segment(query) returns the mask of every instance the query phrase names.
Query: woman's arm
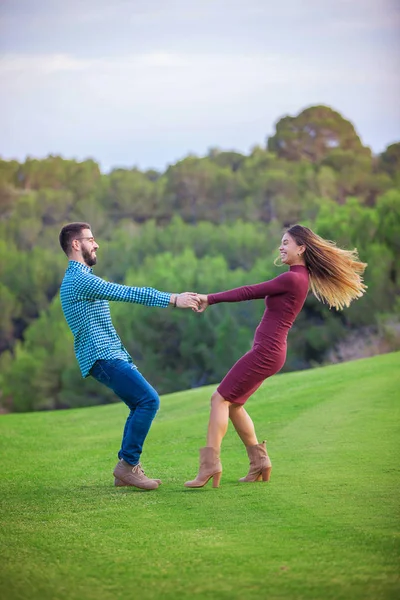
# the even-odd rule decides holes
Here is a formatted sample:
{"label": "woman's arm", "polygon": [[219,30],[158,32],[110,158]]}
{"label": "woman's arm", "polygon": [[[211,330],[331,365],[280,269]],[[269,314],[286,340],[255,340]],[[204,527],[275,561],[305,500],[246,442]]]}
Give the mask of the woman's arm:
{"label": "woman's arm", "polygon": [[207,298],[208,305],[224,302],[238,302],[257,299],[263,299],[267,296],[281,294],[286,292],[293,288],[295,277],[294,273],[288,271],[271,280],[259,284],[244,286],[223,292],[208,295]]}

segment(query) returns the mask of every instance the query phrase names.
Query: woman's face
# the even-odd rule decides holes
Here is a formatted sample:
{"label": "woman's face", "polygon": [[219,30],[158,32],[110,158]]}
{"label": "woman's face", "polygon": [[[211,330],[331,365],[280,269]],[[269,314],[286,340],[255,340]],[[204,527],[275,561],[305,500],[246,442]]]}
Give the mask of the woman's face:
{"label": "woman's face", "polygon": [[302,255],[305,249],[305,246],[298,246],[293,237],[289,233],[285,233],[282,239],[281,244],[279,249],[281,261],[284,264],[291,265],[300,264],[304,264],[304,261]]}

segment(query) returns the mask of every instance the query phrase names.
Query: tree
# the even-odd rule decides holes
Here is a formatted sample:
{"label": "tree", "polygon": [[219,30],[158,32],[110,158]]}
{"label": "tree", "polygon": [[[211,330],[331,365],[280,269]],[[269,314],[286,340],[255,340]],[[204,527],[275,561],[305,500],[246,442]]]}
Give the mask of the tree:
{"label": "tree", "polygon": [[330,167],[335,171],[336,177],[336,193],[332,198],[341,204],[350,196],[357,196],[365,203],[371,206],[375,204],[377,196],[391,187],[392,183],[390,178],[386,173],[378,172],[374,169],[374,162],[371,157],[365,154],[360,154],[350,150],[344,150],[340,148],[336,148],[331,151],[321,163],[321,168],[326,167]]}
{"label": "tree", "polygon": [[397,142],[388,146],[384,152],[380,155],[379,160],[379,167],[389,175],[396,183],[400,183],[400,142]]}
{"label": "tree", "polygon": [[382,196],[378,200],[376,209],[379,221],[378,232],[377,238],[391,251],[391,257],[389,271],[389,282],[394,286],[394,293],[398,296],[400,292],[400,197],[400,191],[394,189],[387,192]]}
{"label": "tree", "polygon": [[96,192],[100,184],[101,176],[99,165],[91,159],[80,162],[74,161],[67,161],[66,168],[66,186],[74,195],[77,200],[80,200],[88,198]]}
{"label": "tree", "polygon": [[244,206],[241,202],[243,195],[243,184],[239,172],[234,172],[228,167],[221,167],[208,158],[202,159],[195,157],[188,157],[168,169],[164,177],[165,181],[164,200],[162,207],[163,212],[170,217],[177,212],[186,221],[195,223],[201,220],[208,220],[218,223],[242,216]]}
{"label": "tree", "polygon": [[268,138],[267,146],[270,151],[274,152],[280,157],[290,160],[308,160],[314,163],[318,163],[326,157],[334,149],[339,148],[369,155],[371,151],[363,146],[351,122],[343,118],[340,114],[329,107],[321,105],[307,108],[295,117],[285,116],[276,123],[276,134]]}
{"label": "tree", "polygon": [[0,282],[0,301],[1,305],[0,318],[0,353],[11,347],[14,340],[14,322],[20,315],[20,305],[16,298],[15,294],[7,287]]}
{"label": "tree", "polygon": [[222,151],[217,148],[211,148],[208,153],[208,157],[219,166],[223,168],[228,167],[234,172],[240,169],[246,158],[246,156],[240,153],[232,151]]}
{"label": "tree", "polygon": [[128,218],[132,219],[138,222],[142,222],[153,216],[156,210],[157,200],[157,190],[156,183],[137,169],[130,170],[120,169],[116,169],[110,173],[103,183],[103,190],[101,200],[102,205],[109,211],[114,220]]}

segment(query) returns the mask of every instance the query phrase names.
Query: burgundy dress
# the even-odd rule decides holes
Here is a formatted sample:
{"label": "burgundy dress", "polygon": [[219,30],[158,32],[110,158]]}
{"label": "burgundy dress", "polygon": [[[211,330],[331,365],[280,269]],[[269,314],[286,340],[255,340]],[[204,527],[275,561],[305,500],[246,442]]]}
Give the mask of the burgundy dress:
{"label": "burgundy dress", "polygon": [[223,292],[208,295],[208,305],[224,302],[234,302],[265,298],[266,309],[259,325],[256,330],[252,349],[239,359],[221,382],[217,390],[224,399],[233,403],[242,404],[252,395],[265,379],[278,372],[283,366],[286,359],[287,335],[301,309],[306,299],[309,287],[309,277],[307,268],[300,265],[290,266],[290,270],[269,281],[251,286],[246,286]]}

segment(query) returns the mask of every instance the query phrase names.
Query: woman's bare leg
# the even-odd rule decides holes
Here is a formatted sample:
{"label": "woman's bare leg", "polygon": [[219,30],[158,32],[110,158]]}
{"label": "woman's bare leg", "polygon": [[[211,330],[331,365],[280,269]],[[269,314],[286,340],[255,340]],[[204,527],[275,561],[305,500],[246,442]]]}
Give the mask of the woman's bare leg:
{"label": "woman's bare leg", "polygon": [[208,427],[207,438],[207,446],[213,448],[217,451],[219,451],[221,446],[222,440],[227,431],[229,418],[229,411],[230,403],[223,398],[218,392],[214,392],[211,398],[211,408]]}
{"label": "woman's bare leg", "polygon": [[236,404],[230,404],[229,409],[229,416],[239,436],[245,445],[246,446],[253,446],[258,444],[257,436],[256,435],[253,421],[245,409],[244,406]]}

